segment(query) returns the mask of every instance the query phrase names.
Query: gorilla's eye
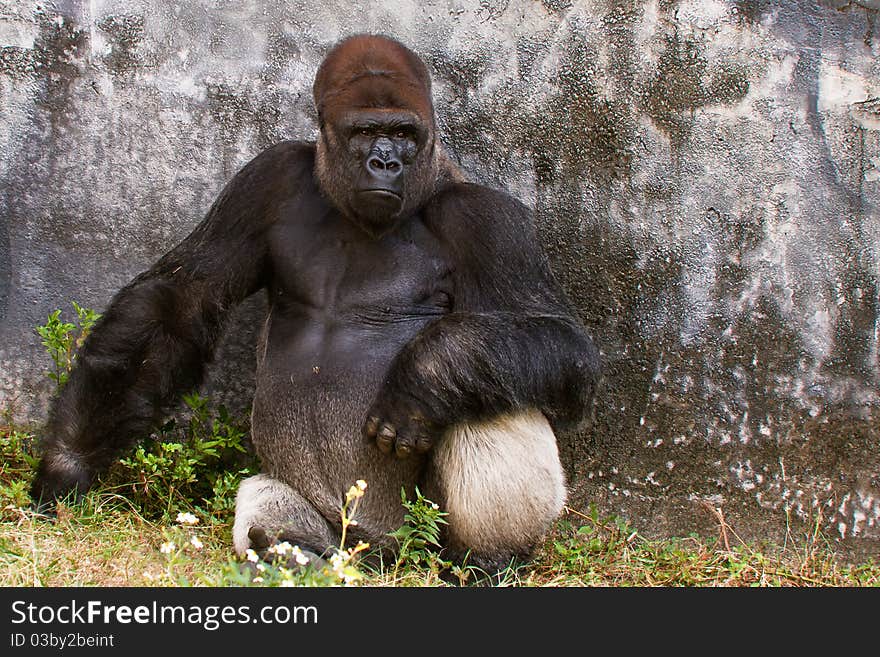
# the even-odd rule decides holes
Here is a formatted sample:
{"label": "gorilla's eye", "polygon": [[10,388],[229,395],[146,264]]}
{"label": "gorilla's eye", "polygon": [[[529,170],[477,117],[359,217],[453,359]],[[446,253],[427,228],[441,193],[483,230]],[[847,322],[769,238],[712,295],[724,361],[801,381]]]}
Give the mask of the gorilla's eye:
{"label": "gorilla's eye", "polygon": [[406,132],[402,130],[398,130],[395,134],[395,137],[399,139],[406,139],[408,136]]}
{"label": "gorilla's eye", "polygon": [[372,129],[368,126],[353,126],[350,133],[351,137],[370,137],[373,133]]}

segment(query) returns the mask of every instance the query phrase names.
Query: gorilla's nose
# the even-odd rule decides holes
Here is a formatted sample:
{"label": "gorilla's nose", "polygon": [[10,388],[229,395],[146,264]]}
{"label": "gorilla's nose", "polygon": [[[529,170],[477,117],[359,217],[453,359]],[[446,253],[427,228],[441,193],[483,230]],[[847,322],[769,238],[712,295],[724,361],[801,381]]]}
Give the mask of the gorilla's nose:
{"label": "gorilla's nose", "polygon": [[379,151],[375,151],[368,156],[367,165],[368,170],[376,177],[387,179],[394,179],[399,175],[402,169],[402,164],[399,159],[393,156],[390,152]]}

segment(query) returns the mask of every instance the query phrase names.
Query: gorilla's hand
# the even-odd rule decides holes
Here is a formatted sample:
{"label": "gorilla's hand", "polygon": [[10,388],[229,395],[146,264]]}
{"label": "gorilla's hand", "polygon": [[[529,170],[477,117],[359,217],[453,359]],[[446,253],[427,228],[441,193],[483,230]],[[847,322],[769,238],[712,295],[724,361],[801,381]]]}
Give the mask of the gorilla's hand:
{"label": "gorilla's hand", "polygon": [[399,458],[406,458],[414,452],[421,454],[430,450],[439,438],[444,428],[440,422],[432,418],[433,414],[426,404],[416,401],[411,395],[390,393],[387,389],[381,393],[368,412],[362,430],[365,438],[376,443],[377,447],[384,453],[388,454],[392,452]]}

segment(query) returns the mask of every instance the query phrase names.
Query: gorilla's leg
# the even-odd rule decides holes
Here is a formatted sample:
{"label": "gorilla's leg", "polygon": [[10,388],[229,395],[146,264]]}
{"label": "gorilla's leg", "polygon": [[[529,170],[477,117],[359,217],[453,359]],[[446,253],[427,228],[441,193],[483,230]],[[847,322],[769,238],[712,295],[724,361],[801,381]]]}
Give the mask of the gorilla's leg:
{"label": "gorilla's leg", "polygon": [[233,545],[237,554],[242,557],[249,547],[259,553],[276,542],[285,541],[298,546],[308,554],[319,556],[330,546],[339,543],[339,536],[315,507],[288,485],[266,474],[261,474],[246,479],[241,483],[237,494],[235,516],[233,528]]}
{"label": "gorilla's leg", "polygon": [[535,409],[521,413],[501,416],[489,422],[454,426],[436,448],[426,483],[426,496],[435,500],[449,513],[445,544],[451,557],[481,568],[492,574],[516,559],[528,558],[562,510],[566,496],[565,484],[554,433],[543,414]]}

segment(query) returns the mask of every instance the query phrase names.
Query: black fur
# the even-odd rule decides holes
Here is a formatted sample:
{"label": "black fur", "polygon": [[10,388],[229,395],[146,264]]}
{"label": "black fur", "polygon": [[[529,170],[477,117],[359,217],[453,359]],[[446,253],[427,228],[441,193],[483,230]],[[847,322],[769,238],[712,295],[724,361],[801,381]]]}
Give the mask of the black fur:
{"label": "black fur", "polygon": [[[262,288],[268,293],[269,313],[260,347],[252,431],[267,479],[248,487],[271,497],[235,520],[248,523],[244,534],[296,538],[299,525],[304,547],[320,555],[328,545],[311,545],[305,536],[331,536],[338,528],[339,497],[357,478],[369,481],[355,535],[388,547],[387,533],[402,521],[399,491],[424,484],[432,448],[450,427],[538,408],[556,429],[577,425],[588,412],[599,368],[598,353],[551,274],[528,209],[506,193],[463,182],[435,142],[429,80],[406,59],[396,108],[419,118],[416,155],[403,161],[405,181],[400,214],[385,217],[373,207],[366,226],[345,186],[353,174],[340,125],[333,124],[334,100],[371,89],[361,73],[345,96],[330,84],[345,85],[345,71],[379,56],[385,86],[401,45],[377,37],[348,41],[334,51],[322,71],[322,137],[333,144],[281,143],[261,153],[230,181],[199,226],[187,238],[116,295],[83,347],[69,381],[53,405],[42,441],[43,457],[31,492],[43,508],[70,491],[83,492],[127,445],[150,430],[182,393],[198,387],[231,307]],[[533,537],[483,550],[492,564],[528,553]],[[274,510],[273,527],[259,527],[262,508]],[[289,506],[273,503],[273,494]]]}

